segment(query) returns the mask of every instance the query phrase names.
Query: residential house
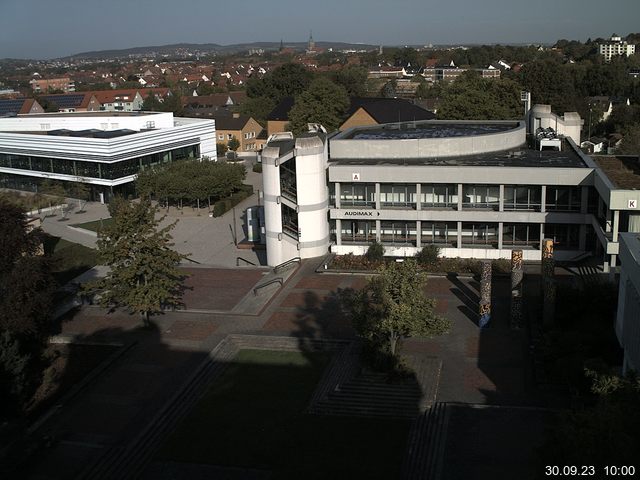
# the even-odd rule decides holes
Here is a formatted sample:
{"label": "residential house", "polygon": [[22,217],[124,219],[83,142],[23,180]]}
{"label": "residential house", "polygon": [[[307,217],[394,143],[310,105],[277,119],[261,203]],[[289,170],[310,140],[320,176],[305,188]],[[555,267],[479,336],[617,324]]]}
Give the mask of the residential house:
{"label": "residential house", "polygon": [[208,95],[183,97],[182,100],[185,116],[204,117],[212,117],[223,112],[240,105],[246,100],[246,92],[230,92]]}
{"label": "residential house", "polygon": [[78,92],[76,93],[40,95],[38,99],[42,102],[46,102],[57,107],[59,112],[81,112],[100,111],[100,103],[92,92]]}
{"label": "residential house", "polygon": [[29,82],[34,93],[46,93],[50,91],[55,91],[59,90],[65,93],[75,92],[75,83],[70,77],[62,77],[60,78],[53,78],[49,79],[35,78]]}
{"label": "residential house", "polygon": [[0,99],[0,117],[4,117],[15,116],[21,114],[44,113],[44,110],[41,106],[35,99],[27,98],[18,98],[14,99]]}
{"label": "residential house", "polygon": [[217,143],[223,143],[227,146],[229,141],[235,137],[240,143],[238,150],[239,153],[248,152],[255,152],[260,150],[266,140],[260,136],[263,128],[258,122],[251,117],[234,113],[230,114],[220,114],[213,117],[216,123]]}

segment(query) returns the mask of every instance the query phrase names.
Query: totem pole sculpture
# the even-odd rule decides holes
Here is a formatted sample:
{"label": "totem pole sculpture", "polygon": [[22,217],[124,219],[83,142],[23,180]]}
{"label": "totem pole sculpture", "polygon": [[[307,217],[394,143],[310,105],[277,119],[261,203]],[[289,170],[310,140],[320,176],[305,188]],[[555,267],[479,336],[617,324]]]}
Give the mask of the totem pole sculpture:
{"label": "totem pole sculpture", "polygon": [[522,296],[523,290],[523,250],[513,250],[511,260],[511,293],[510,316],[510,327],[513,329],[518,329],[522,328],[523,318],[523,300]]}
{"label": "totem pole sculpture", "polygon": [[490,260],[486,260],[482,262],[480,286],[479,323],[480,328],[485,328],[488,324],[491,318],[491,292],[492,270],[492,265]]}
{"label": "totem pole sculpture", "polygon": [[553,240],[548,238],[543,240],[541,273],[542,275],[542,287],[543,309],[543,322],[546,327],[553,323],[555,314],[556,285],[554,277],[555,263],[553,256]]}

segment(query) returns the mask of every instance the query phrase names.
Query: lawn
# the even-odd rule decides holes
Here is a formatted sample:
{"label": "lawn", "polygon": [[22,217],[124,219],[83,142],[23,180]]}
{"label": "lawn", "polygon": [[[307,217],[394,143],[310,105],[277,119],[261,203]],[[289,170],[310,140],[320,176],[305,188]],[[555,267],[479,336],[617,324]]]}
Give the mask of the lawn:
{"label": "lawn", "polygon": [[97,264],[97,251],[93,249],[53,236],[47,236],[44,242],[45,253],[51,258],[52,273],[59,285],[63,285],[93,267]]}
{"label": "lawn", "polygon": [[71,225],[74,227],[80,228],[96,232],[98,232],[101,227],[110,225],[113,223],[113,219],[111,217],[79,224]]}
{"label": "lawn", "polygon": [[156,456],[156,460],[231,466],[268,470],[273,472],[273,479],[382,478],[398,478],[409,428],[409,422],[392,420],[306,415],[304,411],[329,359],[325,354],[256,350],[241,350],[223,375],[209,390],[168,439]]}

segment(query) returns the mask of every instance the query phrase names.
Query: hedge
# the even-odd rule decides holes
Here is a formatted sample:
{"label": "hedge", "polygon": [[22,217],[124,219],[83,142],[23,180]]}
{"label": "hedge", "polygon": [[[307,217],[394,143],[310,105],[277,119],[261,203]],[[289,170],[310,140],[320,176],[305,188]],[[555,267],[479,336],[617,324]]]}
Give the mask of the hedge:
{"label": "hedge", "polygon": [[212,212],[214,217],[219,217],[231,209],[236,205],[253,194],[253,187],[250,185],[242,185],[241,190],[234,193],[230,196],[224,199],[222,199],[214,203]]}

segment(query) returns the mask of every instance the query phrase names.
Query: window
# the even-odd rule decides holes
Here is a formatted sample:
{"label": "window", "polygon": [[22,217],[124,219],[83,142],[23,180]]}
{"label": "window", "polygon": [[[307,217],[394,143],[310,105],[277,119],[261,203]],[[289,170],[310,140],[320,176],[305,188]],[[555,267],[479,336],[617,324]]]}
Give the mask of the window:
{"label": "window", "polygon": [[499,205],[499,186],[495,185],[464,185],[463,190],[463,208],[471,208],[498,209]]}
{"label": "window", "polygon": [[284,233],[293,238],[297,240],[299,236],[298,215],[296,211],[286,205],[282,204],[281,203],[282,223],[283,234]]}
{"label": "window", "polygon": [[381,227],[380,238],[382,243],[393,245],[416,245],[416,222],[392,221],[381,221]]}
{"label": "window", "polygon": [[297,203],[297,191],[296,168],[296,159],[294,158],[286,162],[285,162],[280,165],[280,179],[281,195]]}
{"label": "window", "polygon": [[344,243],[362,243],[369,244],[376,240],[376,221],[353,221],[343,220],[341,223],[341,238]]}
{"label": "window", "polygon": [[50,124],[46,123],[41,123],[40,126],[41,130],[46,131],[46,130],[50,130]]}
{"label": "window", "polygon": [[504,201],[504,206],[505,210],[528,210],[539,211],[541,206],[541,187],[537,186],[505,186],[504,192],[505,196]]}
{"label": "window", "polygon": [[340,189],[340,197],[341,207],[357,206],[358,207],[375,207],[375,185],[365,183],[361,184],[357,183],[355,184],[341,184]]}
{"label": "window", "polygon": [[565,249],[572,250],[577,250],[579,246],[579,225],[567,224],[545,224],[544,233],[545,238],[551,238],[554,242],[554,248],[561,250]]}
{"label": "window", "polygon": [[232,140],[233,136],[233,134],[227,134],[227,138],[228,140]]}
{"label": "window", "polygon": [[421,224],[421,244],[451,245],[454,246],[457,244],[457,222],[451,222],[439,223],[422,221]]}
{"label": "window", "polygon": [[381,206],[388,207],[415,207],[416,201],[416,184],[380,184],[380,198]]}
{"label": "window", "polygon": [[224,140],[224,136],[225,135],[221,134],[219,136],[218,134],[218,139],[220,140]]}
{"label": "window", "polygon": [[503,246],[507,248],[510,247],[520,247],[524,246],[533,247],[539,247],[540,243],[540,224],[533,224],[524,223],[520,224],[503,224]]}
{"label": "window", "polygon": [[469,223],[463,222],[462,227],[462,242],[463,246],[497,247],[498,241],[498,225],[494,223],[484,223],[480,224],[476,223]]}
{"label": "window", "polygon": [[546,210],[565,211],[580,211],[581,205],[581,187],[547,187],[546,198]]}
{"label": "window", "polygon": [[449,184],[421,184],[421,191],[420,199],[421,203],[421,208],[451,208],[457,206],[458,198],[457,185]]}

